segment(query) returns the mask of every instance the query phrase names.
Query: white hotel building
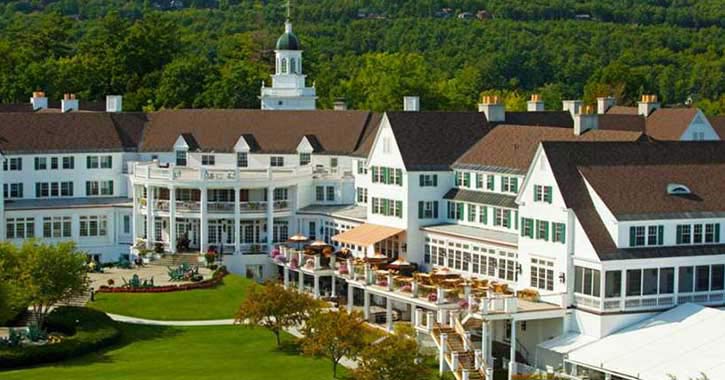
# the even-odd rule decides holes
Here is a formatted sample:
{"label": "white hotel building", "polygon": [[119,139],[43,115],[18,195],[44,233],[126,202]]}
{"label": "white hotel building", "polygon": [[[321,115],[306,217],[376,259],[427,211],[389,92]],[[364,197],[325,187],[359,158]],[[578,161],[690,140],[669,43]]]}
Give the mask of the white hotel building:
{"label": "white hotel building", "polygon": [[[178,110],[143,113],[120,112],[120,97],[109,97],[106,112],[83,112],[84,106],[69,95],[56,111],[41,92],[33,95],[29,111],[17,106],[0,114],[3,195],[0,234],[15,243],[34,236],[49,241],[72,240],[99,261],[114,261],[130,253],[135,242],[169,253],[220,251],[231,271],[266,278],[279,277],[284,284],[312,292],[316,297],[336,297],[350,308],[361,308],[366,318],[392,329],[394,318],[410,321],[423,336],[430,336],[440,352],[440,371],[453,370],[457,379],[492,378],[492,369],[509,368],[509,375],[547,368],[564,371],[573,379],[665,379],[668,372],[684,379],[704,371],[711,378],[725,377],[725,366],[693,343],[705,340],[713,347],[724,342],[722,336],[683,322],[678,336],[672,321],[693,321],[703,315],[719,320],[719,310],[700,307],[725,305],[725,145],[718,141],[682,142],[686,140],[719,140],[722,119],[708,120],[698,109],[662,109],[653,97],[645,96],[637,108],[614,106],[611,98],[601,98],[595,114],[576,101],[565,101],[564,111],[545,111],[538,97],[531,99],[528,112],[506,112],[496,98],[485,97],[478,112],[420,112],[417,99],[407,98],[405,112],[316,111],[314,89],[305,87],[299,42],[289,26],[278,43],[273,87],[261,89],[262,110]],[[290,235],[298,233],[350,251],[350,256],[308,256],[285,246]],[[413,277],[384,270],[392,260],[416,264],[421,275]],[[671,333],[680,337],[667,343],[656,340]],[[270,261],[269,252],[280,250],[282,255]],[[649,325],[658,325],[657,334],[647,334]],[[652,347],[661,361],[652,361]],[[444,281],[426,282],[439,275]]]}

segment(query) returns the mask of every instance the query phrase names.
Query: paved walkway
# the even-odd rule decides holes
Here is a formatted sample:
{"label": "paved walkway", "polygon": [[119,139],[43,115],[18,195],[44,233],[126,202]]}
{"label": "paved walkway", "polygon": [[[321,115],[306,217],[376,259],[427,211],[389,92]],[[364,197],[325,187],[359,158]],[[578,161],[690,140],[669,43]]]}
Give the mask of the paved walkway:
{"label": "paved walkway", "polygon": [[[234,325],[235,319],[210,320],[184,321],[167,321],[153,320],[107,313],[111,319],[119,322],[144,325],[167,326],[192,327],[193,326],[219,326]],[[344,357],[340,362],[340,365],[350,369],[355,369],[359,366],[356,361]],[[285,329],[286,332],[298,338],[302,338],[304,334],[296,327]]]}

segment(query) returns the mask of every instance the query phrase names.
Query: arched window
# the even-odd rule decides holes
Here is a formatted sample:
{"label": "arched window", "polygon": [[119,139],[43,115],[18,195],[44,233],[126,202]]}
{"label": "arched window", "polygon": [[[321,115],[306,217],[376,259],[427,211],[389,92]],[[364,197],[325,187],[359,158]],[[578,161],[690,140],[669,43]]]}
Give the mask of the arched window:
{"label": "arched window", "polygon": [[296,72],[296,62],[295,58],[291,58],[290,61],[290,73],[293,74]]}
{"label": "arched window", "polygon": [[281,70],[283,74],[287,72],[287,61],[284,57],[281,62]]}

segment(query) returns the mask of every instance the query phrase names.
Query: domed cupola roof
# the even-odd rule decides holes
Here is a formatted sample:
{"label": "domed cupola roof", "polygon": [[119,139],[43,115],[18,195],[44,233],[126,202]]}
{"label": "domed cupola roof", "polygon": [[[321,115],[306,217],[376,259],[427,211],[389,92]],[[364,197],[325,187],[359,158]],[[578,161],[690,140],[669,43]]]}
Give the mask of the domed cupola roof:
{"label": "domed cupola roof", "polygon": [[298,38],[292,31],[292,25],[288,20],[285,24],[285,33],[280,36],[277,41],[276,46],[276,50],[301,50],[301,46],[300,42]]}

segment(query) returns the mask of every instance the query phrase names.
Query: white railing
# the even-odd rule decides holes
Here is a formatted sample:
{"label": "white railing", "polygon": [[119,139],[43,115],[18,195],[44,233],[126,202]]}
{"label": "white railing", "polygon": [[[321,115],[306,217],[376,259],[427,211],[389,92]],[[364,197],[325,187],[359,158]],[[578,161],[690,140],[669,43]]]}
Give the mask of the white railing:
{"label": "white railing", "polygon": [[154,162],[129,162],[128,164],[134,177],[142,179],[152,179],[174,181],[200,181],[223,182],[236,182],[241,180],[245,180],[273,178],[284,178],[302,176],[309,176],[313,174],[313,170],[311,166],[291,167],[283,167],[256,169],[234,168],[236,169],[220,169],[200,168],[180,167],[172,165],[164,167]]}
{"label": "white railing", "polygon": [[487,297],[481,298],[480,310],[483,315],[494,313],[500,313],[513,314],[517,312],[518,306],[518,299],[514,296],[502,296],[498,297]]}
{"label": "white railing", "polygon": [[574,297],[575,303],[580,306],[591,308],[598,310],[602,310],[602,299],[598,297],[589,296],[581,294],[576,294],[575,292]]}

